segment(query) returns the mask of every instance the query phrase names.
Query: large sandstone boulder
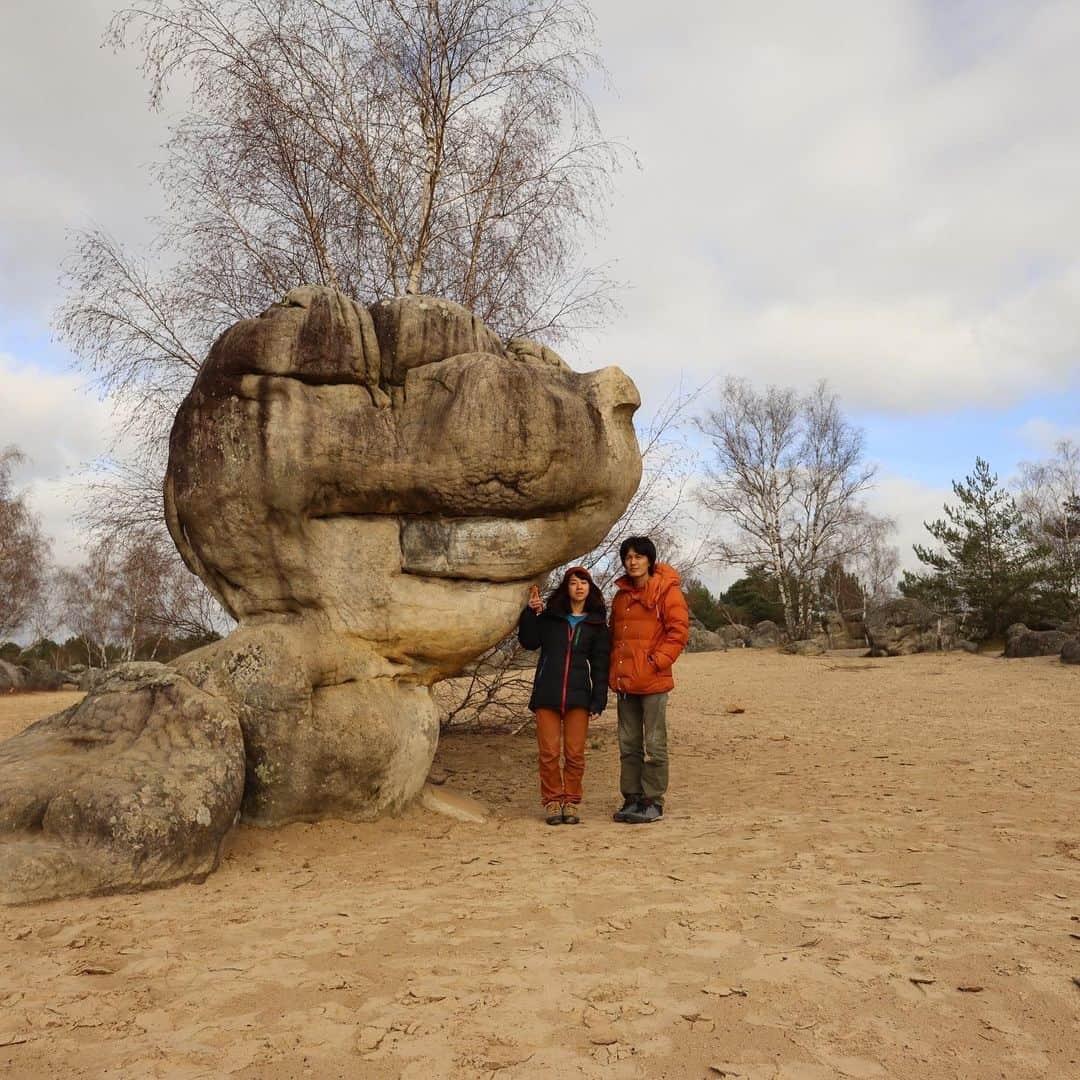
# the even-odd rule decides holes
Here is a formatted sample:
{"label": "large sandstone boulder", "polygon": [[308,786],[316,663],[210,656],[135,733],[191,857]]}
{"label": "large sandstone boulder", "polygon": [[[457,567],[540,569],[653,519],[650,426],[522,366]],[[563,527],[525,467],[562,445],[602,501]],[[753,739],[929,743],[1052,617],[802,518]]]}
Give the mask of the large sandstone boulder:
{"label": "large sandstone boulder", "polygon": [[1034,630],[1021,623],[1010,625],[1006,632],[1005,657],[1012,658],[1025,658],[1060,654],[1064,645],[1069,638],[1068,634],[1061,630]]}
{"label": "large sandstone boulder", "polygon": [[0,660],[0,694],[22,689],[25,687],[26,675],[25,670],[9,662]]}
{"label": "large sandstone boulder", "polygon": [[183,677],[161,664],[124,664],[78,705],[37,723],[0,746],[0,902],[14,903],[79,894],[163,885],[203,876],[216,866],[221,841],[239,810],[245,771],[243,739],[235,714],[226,702],[197,689]]}
{"label": "large sandstone boulder", "polygon": [[840,612],[830,611],[822,619],[822,634],[815,635],[814,639],[819,641],[826,649],[841,650],[865,648],[866,644],[865,632],[861,618],[857,619],[846,618]]}
{"label": "large sandstone boulder", "polygon": [[[532,582],[597,544],[626,507],[640,480],[641,460],[631,419],[640,401],[633,383],[616,367],[579,375],[547,347],[519,338],[505,345],[471,312],[441,299],[413,296],[364,307],[333,290],[302,286],[256,318],[236,323],[216,341],[174,423],[165,488],[166,522],[186,564],[202,578],[240,625],[228,638],[180,658],[170,669],[198,723],[213,713],[233,734],[205,752],[232,761],[236,744],[244,746],[240,788],[199,796],[210,811],[214,839],[191,833],[174,794],[171,759],[144,763],[152,782],[139,789],[146,820],[162,823],[159,851],[149,835],[138,859],[97,822],[138,771],[124,723],[106,720],[130,714],[112,674],[92,691],[95,760],[116,759],[124,776],[118,790],[106,768],[88,770],[81,785],[93,811],[81,842],[90,853],[70,875],[66,833],[35,851],[33,872],[17,868],[27,837],[10,849],[15,882],[8,896],[50,896],[48,880],[79,880],[50,894],[157,884],[206,871],[232,812],[259,826],[332,816],[361,821],[398,811],[421,791],[434,753],[439,725],[430,685],[460,670],[513,629]],[[9,783],[9,769],[29,776],[32,756],[53,757],[77,744],[52,735],[22,742],[15,757],[0,758],[0,786],[8,808],[0,829],[31,831],[36,807],[62,798],[67,772],[49,767],[31,785]],[[88,671],[79,680],[90,688],[98,676]]]}
{"label": "large sandstone boulder", "polygon": [[889,601],[868,613],[864,624],[872,656],[894,656],[953,649],[957,638],[957,626],[954,618],[937,614],[920,601],[908,597]]}
{"label": "large sandstone boulder", "polygon": [[[426,687],[461,667],[505,636],[518,617],[530,581],[597,544],[628,502],[640,479],[640,457],[631,419],[639,400],[633,384],[616,368],[577,375],[550,350],[517,339],[509,351],[471,312],[443,300],[416,296],[364,307],[328,289],[297,288],[261,317],[234,325],[216,344],[173,425],[165,507],[170,530],[185,560],[208,584],[246,632],[275,627],[274,643],[265,645],[296,699],[291,719],[268,729],[259,709],[241,711],[250,756],[264,779],[249,786],[243,813],[264,825],[328,814],[367,818],[398,807],[421,790],[434,749],[438,715]],[[221,656],[234,646],[219,642],[208,653]]]}
{"label": "large sandstone boulder", "polygon": [[66,674],[57,670],[44,661],[40,660],[32,660],[27,666],[28,676],[26,683],[26,688],[31,690],[46,691],[56,691],[61,689],[67,680]]}
{"label": "large sandstone boulder", "polygon": [[818,656],[827,653],[827,644],[817,639],[803,639],[785,643],[780,647],[780,651],[788,655],[809,656]]}
{"label": "large sandstone boulder", "polygon": [[782,632],[780,627],[774,622],[770,620],[763,620],[754,625],[751,641],[751,646],[757,648],[767,648],[779,645],[782,639]]}
{"label": "large sandstone boulder", "polygon": [[109,676],[109,670],[93,667],[88,667],[77,674],[75,681],[79,690],[87,692],[93,689]]}
{"label": "large sandstone boulder", "polygon": [[750,647],[754,633],[751,628],[742,624],[732,623],[720,627],[716,632],[728,648]]}
{"label": "large sandstone boulder", "polygon": [[727,646],[724,640],[718,633],[710,631],[700,624],[692,624],[689,631],[689,636],[686,651],[691,652],[714,651],[725,650]]}

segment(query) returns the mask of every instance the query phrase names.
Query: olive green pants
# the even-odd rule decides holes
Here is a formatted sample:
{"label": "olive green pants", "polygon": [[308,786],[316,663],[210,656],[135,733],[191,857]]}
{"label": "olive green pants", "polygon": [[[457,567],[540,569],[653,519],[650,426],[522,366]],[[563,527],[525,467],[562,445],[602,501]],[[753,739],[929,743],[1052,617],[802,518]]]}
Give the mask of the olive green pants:
{"label": "olive green pants", "polygon": [[666,719],[668,692],[645,695],[619,694],[617,699],[618,735],[620,754],[620,787],[624,797],[643,794],[648,798],[662,805],[668,785],[668,761]]}

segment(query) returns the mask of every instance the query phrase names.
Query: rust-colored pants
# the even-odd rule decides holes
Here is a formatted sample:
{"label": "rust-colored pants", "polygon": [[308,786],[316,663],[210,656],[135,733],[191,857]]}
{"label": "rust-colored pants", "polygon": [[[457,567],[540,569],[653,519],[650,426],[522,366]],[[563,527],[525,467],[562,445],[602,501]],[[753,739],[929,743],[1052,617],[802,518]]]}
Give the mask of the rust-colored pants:
{"label": "rust-colored pants", "polygon": [[[536,725],[539,754],[539,767],[542,803],[557,802],[577,804],[581,802],[583,790],[582,781],[585,764],[585,747],[588,724],[588,711],[583,708],[568,709],[564,714],[552,709],[541,708],[536,711]],[[565,761],[560,770],[560,749]]]}

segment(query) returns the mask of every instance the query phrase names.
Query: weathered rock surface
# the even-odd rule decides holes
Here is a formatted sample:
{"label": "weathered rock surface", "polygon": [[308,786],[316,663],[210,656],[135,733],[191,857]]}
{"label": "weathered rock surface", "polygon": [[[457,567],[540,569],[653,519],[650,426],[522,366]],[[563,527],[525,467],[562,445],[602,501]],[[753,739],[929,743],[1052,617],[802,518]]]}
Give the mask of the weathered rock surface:
{"label": "weathered rock surface", "polygon": [[1063,645],[1060,656],[1061,662],[1067,664],[1080,664],[1080,638],[1070,637]]}
{"label": "weathered rock surface", "polygon": [[93,667],[89,667],[78,673],[76,681],[79,690],[87,692],[94,688],[108,676],[108,671],[104,669]]}
{"label": "weathered rock surface", "polygon": [[277,667],[295,699],[280,710],[239,709],[256,780],[249,779],[243,814],[253,822],[271,823],[332,813],[365,818],[396,808],[419,792],[434,750],[437,714],[426,688],[500,640],[515,623],[531,580],[598,542],[629,500],[640,478],[640,457],[630,418],[639,403],[635,387],[617,368],[578,375],[545,347],[517,339],[508,349],[471,312],[441,299],[412,297],[379,303],[367,311],[333,291],[305,286],[256,319],[237,324],[218,340],[174,423],[166,491],[167,521],[182,555],[247,631],[276,625]]}
{"label": "weathered rock surface", "polygon": [[763,620],[754,625],[751,641],[752,647],[759,648],[776,647],[782,639],[782,631],[776,623],[770,620]]}
{"label": "weathered rock surface", "polygon": [[0,691],[5,693],[14,690],[24,689],[26,674],[25,670],[9,662],[0,660]]}
{"label": "weathered rock surface", "polygon": [[754,633],[750,627],[740,624],[729,624],[720,627],[716,632],[728,647],[750,647]]}
{"label": "weathered rock surface", "polygon": [[780,647],[780,651],[789,655],[810,656],[823,655],[827,650],[827,645],[821,641],[814,639],[806,639],[788,642]]}
{"label": "weathered rock surface", "polygon": [[868,613],[865,622],[866,633],[870,643],[870,655],[875,656],[895,656],[952,649],[956,642],[956,620],[950,616],[941,616],[916,599],[900,598],[886,603]]}
{"label": "weathered rock surface", "polygon": [[61,689],[64,683],[70,680],[64,672],[55,669],[45,662],[40,660],[31,660],[27,666],[26,689],[42,691],[55,691]]}
{"label": "weathered rock surface", "polygon": [[0,902],[15,903],[79,894],[163,885],[203,876],[215,867],[221,843],[239,808],[245,773],[243,738],[229,704],[202,691],[165,665],[144,663],[120,666],[80,704],[37,723],[0,746]]}
{"label": "weathered rock surface", "polygon": [[690,652],[715,651],[723,650],[727,648],[725,641],[718,633],[710,631],[701,625],[691,625],[686,650]]}
{"label": "weathered rock surface", "polygon": [[245,820],[264,826],[331,816],[363,821],[399,811],[421,788],[438,742],[438,713],[428,688],[414,681],[368,676],[373,664],[369,650],[348,637],[298,623],[283,622],[240,627],[225,639],[180,657],[174,666],[195,685],[232,704],[244,733],[248,762],[242,809]]}
{"label": "weathered rock surface", "polygon": [[[60,714],[2,747],[0,831],[11,896],[28,898],[159,884],[206,872],[233,813],[261,826],[333,816],[362,821],[398,811],[421,791],[434,753],[439,720],[430,685],[457,671],[512,630],[533,580],[598,543],[637,490],[642,465],[631,418],[639,403],[635,387],[617,367],[580,375],[548,348],[520,338],[505,345],[469,311],[436,297],[408,297],[365,307],[330,289],[302,286],[258,317],[232,326],[216,341],[174,423],[165,491],[166,522],[184,560],[239,621],[233,635],[176,661],[169,675],[145,673],[152,684],[124,686],[89,670],[79,678],[91,690],[84,712]],[[67,828],[45,807],[62,806],[77,774],[81,827]],[[193,799],[210,814],[210,824],[193,831],[189,821]],[[185,757],[182,733],[190,726],[205,733]],[[121,816],[132,828],[117,836],[106,826]]]}
{"label": "weathered rock surface", "polygon": [[1053,655],[1059,655],[1069,636],[1066,632],[1059,630],[1033,630],[1021,623],[1011,625],[1006,632],[1005,657],[1012,658],[1020,658]]}

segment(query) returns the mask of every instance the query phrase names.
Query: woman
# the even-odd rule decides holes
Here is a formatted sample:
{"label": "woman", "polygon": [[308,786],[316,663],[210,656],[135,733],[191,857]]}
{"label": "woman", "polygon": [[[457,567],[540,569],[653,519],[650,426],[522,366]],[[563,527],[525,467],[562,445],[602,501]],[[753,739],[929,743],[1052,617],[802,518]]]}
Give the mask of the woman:
{"label": "woman", "polygon": [[[536,715],[541,793],[548,825],[579,823],[586,736],[589,720],[596,720],[606,706],[610,644],[603,596],[584,567],[571,567],[549,599],[546,608],[535,590],[520,618],[518,637],[523,649],[540,650],[529,707]],[[565,763],[560,770],[560,740]]]}

